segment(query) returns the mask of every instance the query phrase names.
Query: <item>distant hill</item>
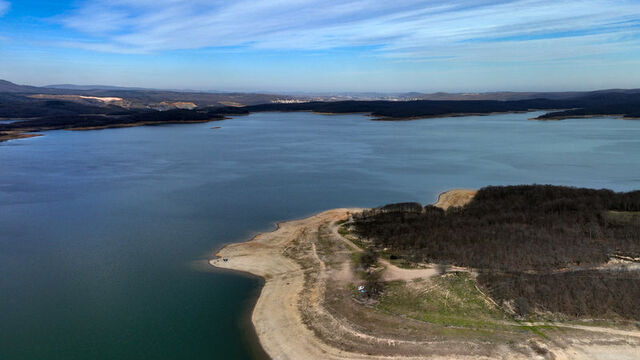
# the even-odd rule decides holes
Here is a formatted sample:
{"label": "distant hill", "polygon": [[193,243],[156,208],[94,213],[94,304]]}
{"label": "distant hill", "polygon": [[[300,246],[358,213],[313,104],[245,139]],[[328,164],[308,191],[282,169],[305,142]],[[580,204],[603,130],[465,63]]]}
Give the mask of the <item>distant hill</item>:
{"label": "distant hill", "polygon": [[549,99],[554,100],[574,98],[584,96],[590,92],[512,92],[506,91],[504,92],[469,93],[437,93],[429,94],[413,95],[416,99],[425,100],[451,100],[455,101],[468,100],[486,100],[511,101],[537,99]]}
{"label": "distant hill", "polygon": [[180,92],[183,93],[202,93],[223,94],[228,92],[213,90],[204,90],[182,89],[172,89],[136,87],[110,86],[112,85],[87,85],[65,84],[55,84],[43,86],[43,88],[81,91],[90,90],[116,90],[114,91],[123,90],[127,91],[129,90],[152,91]]}
{"label": "distant hill", "polygon": [[118,111],[123,112],[125,109],[108,105],[100,106],[75,102],[50,99],[44,99],[32,98],[20,94],[12,93],[0,93],[0,118],[29,118],[55,116],[74,116],[80,114],[105,114]]}
{"label": "distant hill", "polygon": [[522,100],[539,99],[562,100],[601,94],[611,93],[634,94],[640,93],[640,89],[606,89],[608,90],[588,91],[551,92],[498,92],[454,94],[450,93],[423,94],[415,97],[424,100],[490,100],[511,101]]}
{"label": "distant hill", "polygon": [[479,101],[483,100],[494,101],[513,101],[538,99],[561,100],[582,97],[595,94],[614,93],[618,93],[633,94],[640,93],[640,89],[606,89],[608,90],[586,91],[544,92],[515,92],[511,91],[493,92],[463,93],[449,93],[445,92],[429,93],[414,92],[396,93],[360,92],[315,93],[304,93],[294,94],[300,99],[305,99],[309,101],[375,101],[379,100],[386,101],[409,101],[422,100],[445,101]]}
{"label": "distant hill", "polygon": [[37,92],[40,88],[32,86],[23,85],[19,85],[5,80],[0,80],[0,92],[11,93],[30,93]]}
{"label": "distant hill", "polygon": [[198,107],[247,106],[268,103],[280,99],[294,99],[290,96],[273,94],[247,93],[223,93],[179,91],[121,87],[100,85],[73,85],[69,84],[53,85],[42,87],[20,85],[4,80],[0,80],[0,93],[8,94],[21,95],[25,97],[21,102],[29,101],[28,98],[37,95],[41,99],[48,97],[52,100],[75,102],[84,104],[91,103],[99,107],[99,102],[89,102],[85,97],[108,98],[116,97],[124,99],[119,105],[126,108],[139,109],[159,109],[164,110],[190,103]]}
{"label": "distant hill", "polygon": [[610,93],[623,94],[640,94],[640,89],[611,89],[592,91],[542,92],[515,92],[511,91],[468,93],[448,93],[444,92],[430,93],[411,92],[401,93],[361,92],[311,93],[304,93],[284,95],[280,94],[248,93],[230,93],[211,91],[181,90],[156,89],[137,87],[124,87],[105,85],[85,85],[63,84],[48,85],[43,87],[20,85],[4,80],[0,80],[0,93],[44,94],[59,95],[75,95],[105,97],[121,97],[135,105],[145,106],[151,103],[157,103],[165,101],[176,102],[192,102],[200,106],[223,106],[230,103],[241,105],[255,105],[268,103],[278,100],[287,100],[294,99],[304,101],[345,101],[349,100],[364,101],[380,100],[387,101],[404,101],[419,100],[452,101],[482,100],[511,101],[539,99],[562,100]]}
{"label": "distant hill", "polygon": [[43,88],[55,89],[78,90],[150,90],[150,89],[139,87],[122,87],[118,86],[98,85],[85,85],[63,84],[56,84],[52,85],[47,85]]}
{"label": "distant hill", "polygon": [[499,101],[513,101],[539,99],[562,100],[601,94],[612,93],[635,94],[640,93],[640,89],[606,89],[608,90],[586,91],[550,92],[513,92],[509,91],[497,92],[463,93],[448,93],[444,92],[430,93],[424,93],[414,92],[394,94],[380,94],[364,93],[350,94],[349,98],[355,100],[363,100],[367,99],[374,100],[387,100],[394,99],[403,101],[414,100],[454,101],[492,100]]}

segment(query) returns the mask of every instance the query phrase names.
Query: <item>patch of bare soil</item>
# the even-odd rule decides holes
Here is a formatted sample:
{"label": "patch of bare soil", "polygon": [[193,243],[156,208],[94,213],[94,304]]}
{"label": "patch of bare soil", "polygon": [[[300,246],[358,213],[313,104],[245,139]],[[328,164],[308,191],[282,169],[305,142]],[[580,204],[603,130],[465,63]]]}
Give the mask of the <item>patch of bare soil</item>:
{"label": "patch of bare soil", "polygon": [[439,207],[445,210],[451,207],[458,207],[463,206],[470,202],[476,194],[478,190],[466,189],[453,189],[440,194],[437,201],[433,206]]}

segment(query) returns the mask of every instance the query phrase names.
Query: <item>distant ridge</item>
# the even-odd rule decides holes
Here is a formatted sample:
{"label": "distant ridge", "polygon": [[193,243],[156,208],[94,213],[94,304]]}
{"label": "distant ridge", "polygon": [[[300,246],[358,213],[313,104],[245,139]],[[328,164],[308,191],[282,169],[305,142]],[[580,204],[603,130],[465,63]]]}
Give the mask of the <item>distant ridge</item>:
{"label": "distant ridge", "polygon": [[[454,93],[440,92],[432,93],[410,92],[392,92],[388,93],[374,92],[354,92],[316,93],[312,92],[302,93],[291,93],[287,95],[272,93],[207,91],[179,89],[158,89],[138,87],[126,87],[106,85],[98,85],[53,84],[41,87],[25,85],[19,85],[6,80],[0,80],[0,93],[49,94],[72,94],[104,96],[122,96],[126,92],[136,97],[153,94],[155,98],[161,94],[172,94],[182,100],[188,94],[199,94],[199,97],[207,97],[207,94],[213,94],[260,95],[262,101],[267,98],[273,99],[282,98],[293,98],[311,101],[377,100],[399,101],[420,100],[449,101],[483,100],[510,101],[539,99],[562,100],[595,95],[601,95],[609,93],[624,94],[640,94],[640,89],[607,89],[591,91],[539,92],[528,92],[506,91],[467,93]],[[248,104],[257,103],[254,101],[249,101]]]}
{"label": "distant ridge", "polygon": [[5,80],[0,80],[0,92],[19,93],[30,93],[38,91],[40,88],[32,86],[23,85],[19,85]]}
{"label": "distant ridge", "polygon": [[56,89],[81,90],[154,90],[156,89],[151,89],[139,87],[123,87],[119,86],[99,85],[85,85],[63,84],[55,84],[51,85],[47,85],[43,88]]}
{"label": "distant ridge", "polygon": [[143,91],[168,92],[191,93],[211,93],[215,94],[224,93],[232,93],[230,92],[221,91],[215,90],[205,90],[183,89],[163,89],[139,87],[129,87],[105,85],[87,85],[65,84],[55,84],[43,86],[43,88],[51,89],[84,91],[99,90],[124,91]]}
{"label": "distant ridge", "polygon": [[[108,107],[117,106],[125,110],[148,110],[191,109],[199,107],[209,107],[246,106],[269,103],[279,100],[293,99],[291,96],[272,94],[244,93],[198,92],[150,89],[133,87],[125,87],[102,85],[81,85],[65,84],[51,85],[42,87],[21,85],[5,80],[0,80],[0,117],[36,117],[41,116],[77,114],[80,109],[76,105],[95,107]],[[84,114],[100,113],[105,110],[92,109],[83,109]],[[78,110],[68,111],[72,108]]]}

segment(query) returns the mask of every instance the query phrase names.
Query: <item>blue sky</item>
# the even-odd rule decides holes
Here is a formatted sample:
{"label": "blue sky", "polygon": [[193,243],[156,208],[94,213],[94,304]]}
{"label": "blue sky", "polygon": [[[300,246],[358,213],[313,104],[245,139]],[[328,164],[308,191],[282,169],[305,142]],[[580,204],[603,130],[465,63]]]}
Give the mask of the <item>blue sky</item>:
{"label": "blue sky", "polygon": [[362,91],[396,92],[401,91],[443,91],[460,92],[514,90],[580,90],[610,88],[640,88],[640,0],[527,0],[505,1],[471,0],[448,1],[378,0],[88,0],[0,0],[0,78],[20,83],[39,85],[58,83],[95,84],[208,90],[317,92]]}

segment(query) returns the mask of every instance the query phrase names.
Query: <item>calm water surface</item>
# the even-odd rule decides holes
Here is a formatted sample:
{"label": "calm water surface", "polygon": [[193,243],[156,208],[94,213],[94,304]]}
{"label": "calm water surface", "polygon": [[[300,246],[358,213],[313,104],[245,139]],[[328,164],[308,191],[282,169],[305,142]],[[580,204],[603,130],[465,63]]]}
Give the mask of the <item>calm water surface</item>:
{"label": "calm water surface", "polygon": [[373,122],[360,115],[325,116],[308,113],[261,113],[216,123],[133,128],[83,132],[54,131],[42,137],[0,144],[0,360],[59,359],[253,359],[261,357],[247,324],[247,315],[259,290],[261,280],[211,270],[204,260],[225,243],[245,240],[256,232],[271,229],[275,221],[299,217],[330,208],[350,206],[367,207],[402,201],[432,202],[440,191],[456,187],[476,188],[492,184],[547,183],[628,190],[640,188],[640,122],[606,118],[547,122],[526,121],[536,113],[398,122]]}

